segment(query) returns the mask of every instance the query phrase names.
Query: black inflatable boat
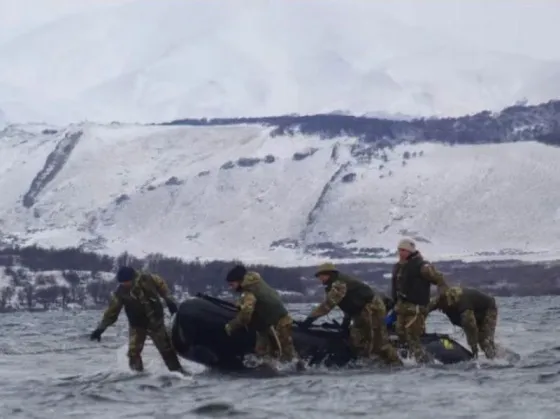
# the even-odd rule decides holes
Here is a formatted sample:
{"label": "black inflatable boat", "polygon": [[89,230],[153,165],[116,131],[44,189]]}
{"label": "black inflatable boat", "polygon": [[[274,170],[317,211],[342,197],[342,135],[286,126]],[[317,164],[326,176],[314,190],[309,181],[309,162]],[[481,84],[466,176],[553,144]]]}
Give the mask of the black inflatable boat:
{"label": "black inflatable boat", "polygon": [[[237,308],[230,302],[199,293],[196,298],[186,300],[180,304],[179,308],[170,325],[172,341],[178,355],[186,359],[223,371],[238,371],[246,369],[243,363],[244,356],[253,352],[255,341],[255,332],[251,330],[239,329],[231,337],[224,332],[224,325],[236,315]],[[327,366],[344,366],[355,358],[341,327],[336,322],[314,325],[309,328],[301,328],[298,321],[294,321],[293,339],[297,352],[311,365],[321,364]],[[446,335],[431,333],[422,336],[422,342],[427,352],[435,359],[444,364],[452,364],[472,359],[472,353],[467,349]],[[403,353],[403,349],[399,347],[399,352]],[[391,336],[396,343],[396,336]]]}

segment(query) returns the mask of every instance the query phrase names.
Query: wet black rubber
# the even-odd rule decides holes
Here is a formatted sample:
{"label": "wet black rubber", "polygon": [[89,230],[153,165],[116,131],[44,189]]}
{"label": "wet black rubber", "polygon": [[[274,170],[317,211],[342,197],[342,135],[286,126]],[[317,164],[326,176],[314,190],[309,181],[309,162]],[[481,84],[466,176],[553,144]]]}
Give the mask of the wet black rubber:
{"label": "wet black rubber", "polygon": [[[246,369],[242,361],[244,356],[253,352],[255,341],[255,333],[251,330],[242,329],[229,336],[224,332],[224,325],[235,316],[237,309],[234,305],[226,301],[205,295],[199,295],[195,298],[186,300],[180,304],[179,309],[171,325],[171,332],[173,344],[179,356],[192,361],[217,369],[228,371],[238,371]],[[356,359],[339,324],[335,323],[324,323],[302,329],[298,321],[294,322],[293,339],[297,351],[310,365],[321,364],[328,366],[343,366]],[[451,364],[471,360],[472,356],[471,352],[460,344],[446,335],[431,333],[422,336],[422,342],[427,352],[435,359],[444,364]]]}

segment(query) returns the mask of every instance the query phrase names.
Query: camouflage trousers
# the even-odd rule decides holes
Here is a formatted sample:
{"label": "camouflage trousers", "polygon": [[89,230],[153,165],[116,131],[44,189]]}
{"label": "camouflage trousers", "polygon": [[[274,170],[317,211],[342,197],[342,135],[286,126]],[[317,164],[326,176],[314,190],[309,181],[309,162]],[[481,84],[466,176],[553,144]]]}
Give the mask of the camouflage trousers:
{"label": "camouflage trousers", "polygon": [[256,334],[255,355],[262,357],[268,357],[278,359],[283,362],[288,362],[299,358],[294,346],[292,336],[292,326],[293,320],[288,314],[287,316],[282,317],[275,326],[266,331],[257,332]]}
{"label": "camouflage trousers", "polygon": [[497,309],[489,309],[486,313],[483,319],[478,326],[478,343],[480,347],[483,351],[488,359],[492,359],[496,356],[495,337],[495,331],[497,323],[497,315],[498,317]]}
{"label": "camouflage trousers", "polygon": [[159,327],[146,329],[144,328],[130,327],[129,332],[129,346],[128,351],[129,365],[132,370],[139,371],[143,371],[143,361],[141,355],[146,339],[149,335],[167,367],[171,371],[183,371],[180,363],[163,323]]}
{"label": "camouflage trousers", "polygon": [[386,309],[383,300],[377,296],[370,303],[366,304],[360,313],[352,318],[352,325],[350,329],[350,338],[352,345],[356,350],[359,357],[370,358],[372,354],[377,355],[388,364],[402,365],[402,362],[398,356],[396,349],[394,348],[389,339],[385,322]]}
{"label": "camouflage trousers", "polygon": [[397,315],[396,327],[395,327],[400,343],[406,345],[415,358],[417,362],[428,362],[428,357],[422,346],[420,338],[425,332],[425,326],[427,314],[427,308],[424,306],[418,306],[408,302],[398,301],[395,307]]}

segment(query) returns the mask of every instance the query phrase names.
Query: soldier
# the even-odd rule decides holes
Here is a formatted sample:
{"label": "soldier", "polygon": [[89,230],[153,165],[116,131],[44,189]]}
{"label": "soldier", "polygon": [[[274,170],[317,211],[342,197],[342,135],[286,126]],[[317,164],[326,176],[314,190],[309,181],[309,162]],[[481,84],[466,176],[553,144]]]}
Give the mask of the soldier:
{"label": "soldier", "polygon": [[166,365],[170,371],[177,371],[185,373],[173,348],[165,327],[163,307],[159,297],[164,299],[169,310],[173,314],[177,312],[177,305],[171,296],[165,281],[157,275],[137,271],[130,267],[124,266],[118,269],[116,278],[119,283],[117,290],[113,294],[109,306],[106,310],[101,321],[97,327],[91,334],[90,339],[99,341],[103,332],[117,320],[123,306],[129,323],[129,344],[128,355],[130,369],[137,371],[143,371],[143,363],[141,355],[146,337],[150,336]]}
{"label": "soldier", "polygon": [[478,344],[484,352],[487,358],[492,360],[496,355],[496,350],[494,341],[494,337],[497,319],[497,307],[495,298],[475,289],[468,288],[464,288],[456,286],[448,289],[439,296],[432,298],[428,307],[429,312],[439,309],[448,317],[451,323],[462,328],[465,332],[467,341],[471,348],[474,357],[478,358]]}
{"label": "soldier", "polygon": [[392,298],[396,302],[395,310],[397,314],[396,331],[401,343],[406,344],[418,362],[425,362],[429,359],[421,345],[420,338],[425,333],[425,323],[428,312],[427,307],[430,301],[430,291],[431,285],[436,285],[440,293],[448,287],[443,275],[434,268],[432,264],[423,259],[412,240],[403,238],[398,245],[399,261],[394,266],[392,276]]}
{"label": "soldier", "polygon": [[[225,331],[229,336],[237,329],[241,327],[252,327],[256,332],[256,338],[255,351],[256,355],[265,358],[278,358],[283,362],[288,362],[299,358],[293,344],[292,335],[292,327],[293,321],[276,291],[267,284],[257,272],[249,271],[242,265],[237,265],[228,272],[226,280],[234,291],[242,293],[238,302],[239,311],[236,317],[225,325]],[[298,368],[303,368],[303,363],[298,360]]]}
{"label": "soldier", "polygon": [[370,359],[371,353],[378,354],[387,364],[403,365],[395,349],[390,343],[385,323],[386,307],[383,299],[366,284],[345,274],[340,273],[332,263],[326,263],[318,267],[315,276],[325,285],[326,297],[323,303],[315,308],[302,324],[305,328],[318,318],[329,313],[337,305],[344,313],[344,325],[348,326],[353,319],[353,324],[350,330],[350,337],[352,345],[357,351],[358,356]]}

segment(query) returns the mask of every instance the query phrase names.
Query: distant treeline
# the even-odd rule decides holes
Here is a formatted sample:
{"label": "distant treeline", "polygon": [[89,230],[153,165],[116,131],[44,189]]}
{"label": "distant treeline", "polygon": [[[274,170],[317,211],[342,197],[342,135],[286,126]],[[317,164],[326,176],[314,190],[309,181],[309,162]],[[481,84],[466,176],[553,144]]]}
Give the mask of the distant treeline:
{"label": "distant treeline", "polygon": [[[24,247],[7,248],[0,250],[0,265],[7,266],[22,266],[36,272],[57,270],[66,271],[115,272],[118,266],[127,265],[157,273],[164,277],[170,286],[179,285],[193,293],[205,291],[209,289],[219,291],[225,289],[225,277],[228,271],[237,261],[188,262],[176,257],[166,257],[161,254],[151,254],[144,258],[138,258],[131,255],[126,252],[116,257],[83,251],[78,248],[50,249],[34,246]],[[271,285],[279,289],[300,292],[304,291],[302,282],[296,270],[263,265],[256,265],[252,267],[258,270],[267,280]]]}
{"label": "distant treeline", "polygon": [[403,142],[437,142],[447,144],[477,144],[500,143],[523,141],[538,141],[549,145],[560,146],[560,100],[552,100],[546,103],[532,106],[518,105],[508,107],[498,113],[483,111],[475,114],[452,118],[421,118],[409,120],[387,119],[371,117],[334,114],[302,115],[290,115],[266,117],[185,119],[172,121],[162,125],[204,125],[261,124],[275,128],[272,135],[290,135],[296,133],[311,135],[318,135],[323,138],[334,138],[340,136],[349,136],[359,138],[365,142],[377,144],[380,148],[391,147]]}
{"label": "distant treeline", "polygon": [[[145,258],[137,258],[126,253],[114,257],[83,251],[77,248],[52,249],[31,246],[27,247],[5,248],[0,250],[0,266],[4,266],[6,274],[11,277],[11,284],[3,289],[0,298],[0,310],[6,310],[15,292],[20,304],[30,309],[39,304],[46,308],[52,304],[84,303],[89,298],[94,304],[104,305],[115,287],[115,283],[102,278],[102,273],[115,272],[117,266],[125,264],[159,274],[164,277],[174,292],[187,292],[192,294],[202,291],[216,296],[226,290],[225,275],[237,261],[190,262],[157,254],[150,255]],[[446,276],[451,284],[460,284],[475,287],[495,295],[509,296],[546,295],[560,295],[560,263],[524,263],[513,261],[490,263],[467,263],[452,261],[434,263]],[[268,283],[276,289],[301,293],[301,297],[292,297],[291,301],[306,301],[319,299],[322,291],[314,277],[314,266],[283,268],[265,265],[248,265],[249,269],[254,269],[261,273]],[[339,266],[341,270],[365,280],[381,292],[388,293],[390,281],[386,274],[391,273],[391,263],[351,263]],[[50,276],[42,273],[59,270],[68,286],[61,286]],[[86,277],[77,273],[86,271]]]}

